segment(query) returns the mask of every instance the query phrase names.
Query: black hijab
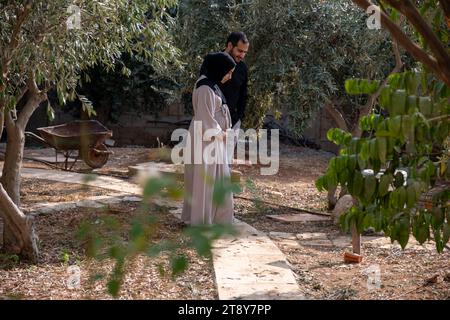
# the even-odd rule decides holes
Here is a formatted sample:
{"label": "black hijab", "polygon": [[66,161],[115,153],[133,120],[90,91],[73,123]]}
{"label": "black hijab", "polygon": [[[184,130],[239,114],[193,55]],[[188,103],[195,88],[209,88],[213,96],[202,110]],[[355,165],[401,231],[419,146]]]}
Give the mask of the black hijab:
{"label": "black hijab", "polygon": [[202,66],[204,69],[204,73],[208,79],[216,84],[219,84],[225,75],[237,65],[234,60],[228,53],[224,52],[217,52],[208,54],[205,58]]}

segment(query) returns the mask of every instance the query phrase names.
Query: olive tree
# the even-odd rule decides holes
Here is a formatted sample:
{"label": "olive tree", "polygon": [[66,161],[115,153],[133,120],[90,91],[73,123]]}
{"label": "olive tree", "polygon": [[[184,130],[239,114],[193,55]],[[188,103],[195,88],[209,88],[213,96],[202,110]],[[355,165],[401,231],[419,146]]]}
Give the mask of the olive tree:
{"label": "olive tree", "polygon": [[[18,254],[35,261],[37,257],[36,239],[34,235],[31,218],[20,211],[20,175],[25,137],[24,131],[32,114],[39,106],[48,101],[47,94],[48,90],[55,89],[61,106],[67,100],[80,99],[87,112],[93,112],[91,104],[83,97],[78,96],[76,89],[82,70],[97,65],[102,65],[111,70],[120,61],[122,53],[141,56],[151,61],[154,68],[159,72],[163,72],[167,66],[172,64],[178,54],[167,31],[167,24],[173,20],[166,12],[166,7],[176,5],[176,0],[141,1],[130,1],[117,0],[101,1],[78,1],[58,0],[50,1],[0,1],[0,132],[5,125],[7,133],[7,141],[5,157],[0,187],[0,213],[4,223],[4,249],[9,252]],[[52,112],[51,105],[47,104],[48,111]],[[127,73],[128,69],[123,65],[123,72]]]}

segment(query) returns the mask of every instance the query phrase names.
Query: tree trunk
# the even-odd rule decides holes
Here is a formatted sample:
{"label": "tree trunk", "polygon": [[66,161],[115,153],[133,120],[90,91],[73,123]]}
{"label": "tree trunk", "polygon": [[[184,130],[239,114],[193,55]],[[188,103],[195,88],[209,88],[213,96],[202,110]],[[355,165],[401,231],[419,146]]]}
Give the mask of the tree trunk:
{"label": "tree trunk", "polygon": [[3,131],[4,123],[4,111],[2,107],[0,105],[0,139],[1,141]]}
{"label": "tree trunk", "polygon": [[10,254],[17,254],[29,261],[33,262],[37,262],[38,258],[37,237],[34,231],[33,224],[33,217],[24,215],[11,199],[1,184],[0,185],[0,215],[2,216],[4,223],[4,232],[3,249]]}
{"label": "tree trunk", "polygon": [[23,130],[16,126],[12,130],[8,130],[7,144],[6,146],[5,159],[2,173],[1,182],[4,188],[10,197],[13,202],[19,207],[20,205],[20,185],[21,181],[20,174],[22,162],[23,155],[23,151],[25,139]]}
{"label": "tree trunk", "polygon": [[32,217],[26,215],[19,209],[20,204],[21,171],[25,139],[25,128],[30,116],[46,96],[38,94],[34,94],[28,101],[25,106],[21,111],[21,114],[15,122],[9,113],[5,113],[5,119],[7,134],[7,141],[4,164],[2,174],[0,181],[0,211],[4,222],[3,237],[3,248],[6,252],[19,255],[24,258],[33,262],[37,262],[38,255],[37,238],[34,231]]}

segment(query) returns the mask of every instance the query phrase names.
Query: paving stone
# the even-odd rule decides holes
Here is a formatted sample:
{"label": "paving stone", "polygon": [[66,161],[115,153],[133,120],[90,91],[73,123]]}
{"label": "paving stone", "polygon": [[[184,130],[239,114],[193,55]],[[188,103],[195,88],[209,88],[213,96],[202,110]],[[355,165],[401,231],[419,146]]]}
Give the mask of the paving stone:
{"label": "paving stone", "polygon": [[33,207],[28,209],[35,213],[32,214],[46,214],[53,213],[53,212],[66,210],[76,208],[76,202],[68,202],[66,203],[51,203],[41,204],[37,207]]}
{"label": "paving stone", "polygon": [[345,248],[350,246],[350,247],[352,246],[351,241],[352,241],[351,237],[347,236],[340,236],[336,238],[331,240],[334,246],[341,248]]}
{"label": "paving stone", "polygon": [[79,208],[92,209],[100,209],[105,208],[105,204],[94,201],[88,200],[83,200],[85,201],[80,201],[76,203],[76,206]]}
{"label": "paving stone", "polygon": [[304,240],[321,239],[328,239],[326,233],[300,233],[295,235],[298,240]]}
{"label": "paving stone", "polygon": [[121,199],[122,201],[133,202],[141,202],[142,200],[142,198],[141,197],[131,196],[127,196]]}
{"label": "paving stone", "polygon": [[287,222],[306,222],[327,221],[331,221],[331,218],[326,216],[316,215],[310,214],[304,213],[306,214],[291,214],[271,215],[267,215],[267,217],[278,221]]}
{"label": "paving stone", "polygon": [[277,245],[286,248],[298,248],[300,247],[300,243],[296,240],[282,239],[281,240],[277,240]]}
{"label": "paving stone", "polygon": [[333,243],[329,240],[320,239],[316,240],[304,240],[300,242],[301,245],[315,247],[325,247],[329,248],[333,247]]}
{"label": "paving stone", "polygon": [[269,236],[270,238],[283,239],[287,239],[294,240],[296,239],[296,235],[292,233],[280,232],[269,232]]}
{"label": "paving stone", "polygon": [[[22,176],[25,178],[30,178],[43,179],[68,183],[73,183],[87,185],[120,192],[137,195],[142,195],[142,190],[139,186],[117,178],[102,176],[95,176],[94,180],[90,181],[92,175],[82,174],[74,172],[67,172],[56,170],[52,170],[29,168],[22,168]],[[87,184],[86,181],[89,181]]]}
{"label": "paving stone", "polygon": [[276,245],[266,236],[252,227],[236,219],[236,223],[234,224],[239,231],[239,235],[217,240],[214,244],[213,251],[213,259],[219,295],[219,299],[301,299],[303,296],[296,282],[292,271],[286,261],[285,257]]}
{"label": "paving stone", "polygon": [[109,197],[111,198],[96,199],[92,199],[99,203],[106,205],[116,204],[120,204],[122,201],[122,197]]}

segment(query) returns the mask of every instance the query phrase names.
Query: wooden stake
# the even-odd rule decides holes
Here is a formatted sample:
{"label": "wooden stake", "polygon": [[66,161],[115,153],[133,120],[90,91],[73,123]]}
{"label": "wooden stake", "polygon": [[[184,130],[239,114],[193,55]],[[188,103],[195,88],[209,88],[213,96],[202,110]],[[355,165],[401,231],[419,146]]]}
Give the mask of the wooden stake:
{"label": "wooden stake", "polygon": [[356,224],[353,224],[352,227],[352,241],[353,253],[355,253],[359,255],[361,254],[361,236],[358,232],[356,226]]}

